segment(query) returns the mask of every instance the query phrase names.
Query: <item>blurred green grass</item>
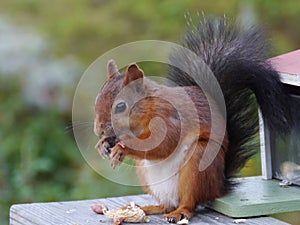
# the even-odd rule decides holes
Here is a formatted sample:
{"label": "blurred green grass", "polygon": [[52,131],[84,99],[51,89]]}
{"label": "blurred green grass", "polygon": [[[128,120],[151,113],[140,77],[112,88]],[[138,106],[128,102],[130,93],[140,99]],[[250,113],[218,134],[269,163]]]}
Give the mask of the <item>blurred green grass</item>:
{"label": "blurred green grass", "polygon": [[[121,44],[133,41],[148,39],[158,39],[178,42],[186,27],[186,22],[183,15],[188,12],[195,15],[197,11],[208,15],[221,15],[225,14],[231,17],[243,17],[247,13],[254,17],[257,23],[264,25],[270,32],[274,46],[272,56],[293,50],[300,46],[300,33],[298,22],[300,18],[300,5],[291,0],[283,1],[278,0],[228,1],[177,1],[170,0],[138,1],[130,0],[126,1],[90,0],[55,0],[51,1],[29,0],[12,0],[10,1],[0,1],[1,18],[9,21],[17,27],[29,32],[33,30],[46,40],[50,47],[43,54],[49,57],[45,59],[73,57],[82,65],[78,68],[77,74],[81,74],[85,68],[103,53]],[[8,74],[0,68],[0,160],[0,223],[5,224],[8,220],[8,211],[11,204],[25,202],[48,201],[59,201],[75,199],[82,199],[133,194],[142,192],[140,188],[126,187],[109,181],[92,171],[81,156],[71,132],[64,129],[71,124],[71,109],[63,111],[55,106],[40,108],[26,102],[22,89],[21,74]],[[243,175],[255,175],[260,173],[259,155],[250,161],[242,172]],[[277,215],[282,219],[295,223],[299,217],[294,214]],[[70,94],[75,91],[76,83],[71,84]],[[148,70],[156,74],[157,69]]]}

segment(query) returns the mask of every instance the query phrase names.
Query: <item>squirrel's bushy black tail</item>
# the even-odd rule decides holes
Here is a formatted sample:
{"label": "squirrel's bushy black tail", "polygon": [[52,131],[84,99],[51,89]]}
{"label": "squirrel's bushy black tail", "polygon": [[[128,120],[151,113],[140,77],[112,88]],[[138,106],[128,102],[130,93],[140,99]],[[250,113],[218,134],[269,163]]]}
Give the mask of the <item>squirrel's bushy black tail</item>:
{"label": "squirrel's bushy black tail", "polygon": [[[262,29],[258,27],[241,28],[238,24],[232,22],[225,18],[204,18],[199,25],[188,31],[182,45],[192,51],[206,63],[218,81],[224,96],[226,108],[227,120],[227,129],[229,140],[229,147],[226,157],[225,174],[227,178],[232,177],[238,170],[242,168],[248,159],[256,152],[255,141],[254,139],[258,130],[258,122],[257,109],[254,102],[257,102],[261,110],[265,122],[270,129],[279,133],[285,133],[290,129],[292,122],[289,104],[289,98],[280,81],[278,74],[267,61],[267,54],[270,46]],[[190,58],[181,50],[175,50],[170,58],[171,64],[176,65],[180,68],[184,68],[184,72],[176,67],[170,67],[168,78],[180,85],[185,86],[196,85],[196,82],[187,75],[188,72],[197,73],[196,78],[199,77],[200,82],[205,82],[207,77],[212,75],[205,70],[194,64]],[[207,90],[211,96],[214,96],[214,87],[208,87]]]}

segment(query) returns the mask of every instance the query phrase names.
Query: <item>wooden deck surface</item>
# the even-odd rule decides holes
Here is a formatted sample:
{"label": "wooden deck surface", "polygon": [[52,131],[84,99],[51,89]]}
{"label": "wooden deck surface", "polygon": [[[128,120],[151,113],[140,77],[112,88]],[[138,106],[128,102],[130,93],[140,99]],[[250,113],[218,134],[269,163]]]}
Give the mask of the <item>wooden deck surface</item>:
{"label": "wooden deck surface", "polygon": [[[156,204],[154,200],[148,195],[139,195],[135,196],[128,196],[115,198],[111,198],[88,200],[64,202],[43,203],[21,204],[13,205],[10,210],[10,225],[27,225],[31,224],[38,225],[95,225],[114,224],[103,215],[96,214],[91,209],[91,205],[98,203],[103,203],[110,209],[120,207],[128,204],[132,201],[140,205]],[[214,225],[235,224],[233,218],[230,218],[216,212],[203,208],[198,208],[195,216],[191,219],[189,224]],[[268,217],[258,217],[256,218],[248,218],[240,224],[244,225],[286,225],[287,223]],[[167,224],[163,219],[162,215],[150,215],[150,223],[138,223],[141,224],[146,224],[150,225],[155,224]]]}

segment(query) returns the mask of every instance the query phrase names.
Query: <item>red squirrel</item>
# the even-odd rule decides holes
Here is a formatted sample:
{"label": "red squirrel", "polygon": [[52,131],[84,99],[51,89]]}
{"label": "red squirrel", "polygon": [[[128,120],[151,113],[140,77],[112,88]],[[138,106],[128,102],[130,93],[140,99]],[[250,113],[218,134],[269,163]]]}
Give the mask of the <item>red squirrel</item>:
{"label": "red squirrel", "polygon": [[[142,207],[146,214],[158,214],[163,213],[166,220],[172,224],[184,218],[191,218],[197,205],[206,203],[210,200],[221,197],[230,191],[234,185],[231,179],[244,165],[256,151],[255,136],[258,131],[258,122],[257,109],[253,105],[257,102],[267,126],[278,133],[285,134],[293,124],[289,107],[289,97],[280,81],[278,74],[269,63],[266,57],[268,45],[263,31],[259,27],[241,28],[224,18],[205,18],[194,30],[188,30],[182,45],[190,50],[203,60],[212,72],[219,84],[224,97],[226,109],[226,114],[222,113],[221,104],[214,94],[214,86],[202,88],[188,73],[196,73],[196,78],[205,83],[205,77],[213,75],[196,64],[180,50],[170,56],[170,61],[179,67],[171,66],[166,77],[178,85],[171,85],[159,84],[147,78],[137,64],[130,64],[124,73],[119,72],[116,64],[112,59],[108,63],[108,80],[97,96],[95,106],[94,133],[101,138],[96,146],[100,154],[109,158],[113,167],[118,166],[127,156],[136,160],[137,175],[141,184],[147,193],[151,194],[157,201],[158,205]],[[215,152],[208,166],[203,170],[198,168],[213,133],[218,133],[222,126],[226,129],[219,140],[213,140],[213,148],[209,150],[208,154]],[[217,129],[212,129],[212,123],[217,124]]]}

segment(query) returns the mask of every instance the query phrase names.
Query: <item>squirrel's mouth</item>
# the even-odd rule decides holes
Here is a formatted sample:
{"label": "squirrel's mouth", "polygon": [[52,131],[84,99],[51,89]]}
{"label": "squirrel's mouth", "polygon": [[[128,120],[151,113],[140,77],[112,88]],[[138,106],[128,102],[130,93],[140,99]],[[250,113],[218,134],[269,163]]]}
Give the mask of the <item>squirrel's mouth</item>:
{"label": "squirrel's mouth", "polygon": [[105,138],[105,142],[107,143],[104,148],[106,148],[103,150],[107,153],[105,154],[110,154],[111,152],[111,148],[112,148],[118,143],[118,139],[116,135],[112,135],[114,136],[109,136]]}
{"label": "squirrel's mouth", "polygon": [[111,148],[113,147],[117,144],[118,140],[117,136],[113,135],[115,136],[110,136],[106,138],[106,140],[108,143],[110,148]]}
{"label": "squirrel's mouth", "polygon": [[114,135],[115,136],[110,136],[106,138],[106,140],[109,146],[108,145],[109,150],[114,147],[114,146],[118,144],[120,146],[123,148],[125,148],[125,144],[121,139]]}

